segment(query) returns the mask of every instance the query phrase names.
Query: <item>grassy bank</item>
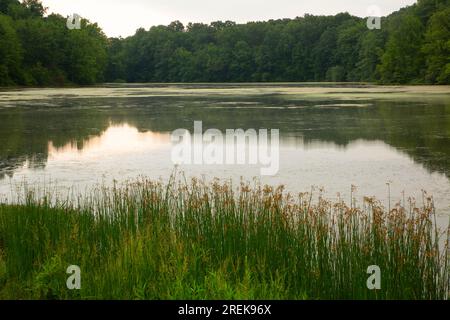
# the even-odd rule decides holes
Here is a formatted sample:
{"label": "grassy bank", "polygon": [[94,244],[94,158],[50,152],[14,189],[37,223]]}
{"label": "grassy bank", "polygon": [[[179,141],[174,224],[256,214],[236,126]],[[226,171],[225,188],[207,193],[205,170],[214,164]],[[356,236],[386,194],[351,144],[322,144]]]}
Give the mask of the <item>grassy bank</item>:
{"label": "grassy bank", "polygon": [[[281,188],[241,185],[235,188],[227,183],[204,184],[198,181],[166,184],[144,180],[139,180],[125,185],[97,189],[76,201],[65,201],[38,196],[28,191],[18,205],[0,205],[0,299],[7,299],[449,299],[449,279],[448,248],[439,248],[439,237],[447,239],[447,231],[439,233],[434,226],[435,214],[431,199],[425,199],[419,206],[410,201],[387,212],[375,199],[366,198],[361,207],[347,206],[344,202],[331,203],[313,194],[288,195]],[[81,266],[81,291],[71,291],[66,288],[66,270],[69,265]],[[369,276],[366,272],[369,265],[378,265],[381,269],[381,290],[370,291],[365,284]]]}

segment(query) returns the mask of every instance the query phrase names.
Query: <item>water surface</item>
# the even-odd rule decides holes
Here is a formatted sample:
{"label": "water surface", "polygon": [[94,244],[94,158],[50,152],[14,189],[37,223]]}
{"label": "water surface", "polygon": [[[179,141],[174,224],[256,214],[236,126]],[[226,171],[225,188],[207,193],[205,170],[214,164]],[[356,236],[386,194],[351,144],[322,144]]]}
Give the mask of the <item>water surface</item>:
{"label": "water surface", "polygon": [[375,196],[387,204],[389,182],[392,204],[410,195],[421,201],[423,189],[433,195],[442,221],[448,219],[450,209],[450,87],[379,87],[348,85],[280,84],[280,85],[114,85],[93,88],[12,90],[0,92],[0,193],[3,199],[11,197],[11,187],[24,180],[36,186],[54,182],[62,189],[68,187],[87,188],[97,183],[111,184],[114,179],[120,181],[142,176],[167,180],[174,168],[171,158],[170,134],[174,129],[184,128],[192,131],[194,122],[202,120],[204,129],[279,129],[281,134],[280,149],[280,171],[274,177],[260,177],[260,166],[184,166],[180,168],[187,176],[232,179],[238,183],[242,177],[248,181],[256,177],[264,183],[285,185],[288,190],[295,192],[310,191],[311,187],[324,188],[326,197],[336,198],[338,193],[349,200],[352,185],[357,186],[357,196]]}

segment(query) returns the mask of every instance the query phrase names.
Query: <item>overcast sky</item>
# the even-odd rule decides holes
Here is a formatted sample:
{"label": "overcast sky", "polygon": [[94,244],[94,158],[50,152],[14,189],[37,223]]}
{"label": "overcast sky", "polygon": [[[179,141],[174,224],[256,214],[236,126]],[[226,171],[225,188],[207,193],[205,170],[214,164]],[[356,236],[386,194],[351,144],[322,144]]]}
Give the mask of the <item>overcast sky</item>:
{"label": "overcast sky", "polygon": [[333,15],[340,12],[347,12],[362,17],[369,16],[368,11],[369,6],[375,5],[379,7],[382,15],[386,15],[405,6],[413,4],[417,0],[43,0],[44,5],[49,8],[51,12],[59,13],[66,16],[76,13],[93,22],[98,22],[108,36],[121,36],[125,37],[133,34],[140,27],[147,29],[152,26],[162,24],[166,25],[173,21],[178,20],[186,24],[190,22],[202,22],[207,23],[219,20],[231,20],[240,23],[282,18],[294,18],[298,16],[302,16],[306,13],[318,15],[320,14]]}

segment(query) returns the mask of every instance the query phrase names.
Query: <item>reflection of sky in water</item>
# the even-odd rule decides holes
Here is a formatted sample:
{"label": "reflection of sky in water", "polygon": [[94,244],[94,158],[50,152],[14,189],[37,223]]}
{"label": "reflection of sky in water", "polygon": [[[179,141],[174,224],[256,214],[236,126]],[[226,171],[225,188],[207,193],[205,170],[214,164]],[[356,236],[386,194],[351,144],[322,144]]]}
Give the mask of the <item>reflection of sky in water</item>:
{"label": "reflection of sky in water", "polygon": [[150,132],[141,133],[136,129],[126,124],[119,126],[110,126],[100,137],[94,137],[83,143],[81,150],[76,144],[71,143],[59,148],[55,147],[51,141],[49,143],[49,161],[59,162],[62,161],[75,161],[75,158],[82,162],[97,160],[101,161],[105,157],[110,157],[131,154],[138,154],[142,152],[148,152],[155,149],[159,149],[170,144],[170,138],[169,134],[165,134]]}
{"label": "reflection of sky in water", "polygon": [[[357,194],[360,201],[363,195],[375,196],[386,204],[388,189],[386,183],[391,182],[392,203],[402,199],[402,192],[419,200],[422,188],[434,196],[443,222],[450,208],[450,182],[444,174],[431,173],[421,165],[416,163],[405,154],[381,141],[356,140],[345,147],[339,147],[332,143],[316,141],[305,142],[301,137],[283,137],[280,143],[280,169],[278,175],[270,177],[260,177],[260,172],[260,165],[184,165],[179,168],[188,176],[229,179],[239,182],[241,177],[250,181],[255,177],[259,177],[261,182],[275,185],[284,184],[289,191],[298,192],[309,191],[311,186],[324,187],[327,198],[336,198],[338,192],[345,199],[349,199],[352,184],[358,186]],[[96,183],[111,183],[114,179],[122,181],[143,175],[151,178],[167,180],[174,168],[171,158],[171,150],[170,133],[142,132],[127,124],[111,126],[99,136],[88,139],[80,146],[75,143],[69,143],[61,147],[55,147],[51,141],[48,145],[48,159],[45,167],[39,170],[29,169],[26,163],[14,173],[13,178],[0,181],[0,193],[7,196],[13,185],[24,180],[31,184],[40,184],[50,181],[62,189],[77,186],[81,191]]]}
{"label": "reflection of sky in water", "polygon": [[[349,86],[307,84],[201,85],[151,85],[137,84],[86,88],[9,90],[0,93],[0,193],[11,197],[11,187],[25,180],[29,183],[41,186],[52,182],[62,192],[72,187],[83,193],[97,183],[110,183],[114,179],[121,181],[142,176],[167,180],[174,169],[171,159],[170,133],[177,128],[188,128],[192,133],[194,121],[202,119],[204,129],[217,128],[224,132],[226,128],[279,128],[281,133],[280,170],[275,177],[261,177],[261,182],[274,185],[283,184],[291,191],[298,192],[310,191],[311,186],[324,187],[327,198],[335,198],[338,191],[348,202],[352,184],[358,186],[357,196],[360,202],[363,196],[375,196],[387,204],[387,182],[391,181],[392,204],[406,196],[415,196],[420,204],[422,188],[433,195],[442,221],[450,212],[450,86],[423,87]],[[238,183],[241,177],[247,180],[260,176],[261,164],[256,165],[181,166],[187,176],[232,179]]]}

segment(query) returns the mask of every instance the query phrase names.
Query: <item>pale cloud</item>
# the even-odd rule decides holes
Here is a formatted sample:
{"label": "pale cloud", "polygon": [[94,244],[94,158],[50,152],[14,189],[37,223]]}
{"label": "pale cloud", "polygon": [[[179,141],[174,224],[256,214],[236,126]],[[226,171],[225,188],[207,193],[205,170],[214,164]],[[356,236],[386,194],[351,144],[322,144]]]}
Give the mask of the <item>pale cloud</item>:
{"label": "pale cloud", "polygon": [[379,7],[382,14],[386,15],[403,7],[413,4],[417,0],[297,0],[154,0],[43,0],[44,5],[50,8],[50,12],[55,12],[66,16],[76,13],[92,21],[98,22],[108,36],[130,36],[140,27],[148,28],[152,26],[162,24],[166,25],[175,20],[179,20],[184,23],[193,22],[202,22],[207,23],[219,20],[231,20],[239,23],[284,18],[294,18],[308,13],[318,15],[333,15],[340,12],[348,12],[354,15],[364,17],[368,15],[368,8],[374,5]]}

